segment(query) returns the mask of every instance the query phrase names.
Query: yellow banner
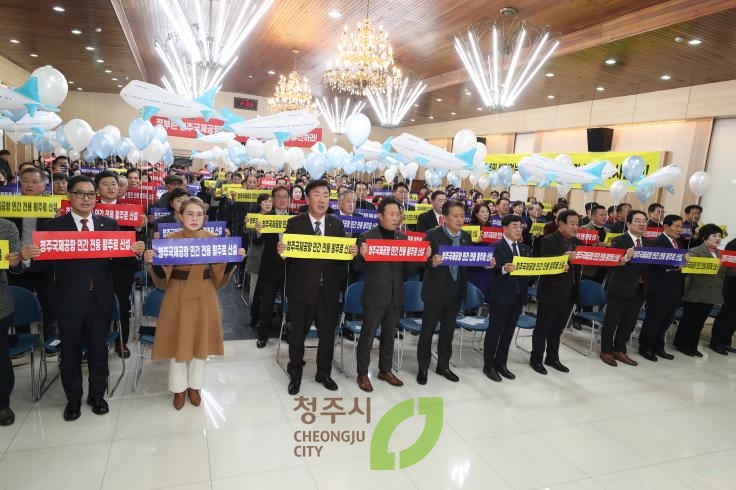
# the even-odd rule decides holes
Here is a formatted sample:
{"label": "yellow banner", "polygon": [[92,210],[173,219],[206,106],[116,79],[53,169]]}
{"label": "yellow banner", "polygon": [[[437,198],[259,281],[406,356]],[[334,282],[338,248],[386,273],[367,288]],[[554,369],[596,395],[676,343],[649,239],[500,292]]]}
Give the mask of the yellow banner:
{"label": "yellow banner", "polygon": [[432,205],[428,203],[420,203],[415,205],[416,212],[417,211],[425,212],[431,209],[432,209]]}
{"label": "yellow banner", "polygon": [[717,274],[720,267],[720,259],[716,258],[698,257],[690,257],[684,267],[682,267],[681,272],[687,274],[704,274],[713,275]]}
{"label": "yellow banner", "polygon": [[123,168],[108,168],[107,170],[115,172],[119,174],[125,174],[127,171],[127,169]]}
{"label": "yellow banner", "polygon": [[464,225],[462,229],[470,234],[471,238],[474,243],[480,242],[481,238],[481,230],[479,225]]}
{"label": "yellow banner", "polygon": [[5,218],[54,218],[61,205],[61,201],[67,197],[61,195],[47,196],[32,196],[10,195],[0,195],[0,217]]}
{"label": "yellow banner", "polygon": [[277,233],[283,233],[286,228],[287,221],[294,216],[290,215],[273,215],[251,214],[247,214],[246,228],[255,229],[256,221],[260,220],[262,228],[260,232],[262,234]]}
{"label": "yellow banner", "polygon": [[563,273],[568,262],[568,256],[564,255],[555,257],[530,257],[514,256],[513,261],[515,268],[511,275],[535,276],[538,275],[547,275]]}
{"label": "yellow banner", "polygon": [[235,199],[236,202],[256,202],[259,195],[265,194],[270,195],[272,190],[249,190],[240,188],[236,190],[236,194]]}
{"label": "yellow banner", "polygon": [[[607,180],[604,180],[602,185],[596,186],[596,190],[608,190],[613,182],[624,179],[621,167],[626,158],[633,155],[638,155],[645,161],[646,168],[643,176],[647,176],[653,173],[659,169],[663,158],[663,152],[656,151],[654,152],[607,152],[585,153],[567,153],[572,160],[574,166],[582,166],[598,160],[607,160],[617,168],[617,172]],[[515,171],[518,170],[518,163],[521,158],[532,155],[528,154],[490,154],[486,156],[485,161],[487,163],[489,170],[496,170],[502,166],[507,165],[511,166]],[[548,157],[554,159],[559,153],[541,153],[542,156]],[[580,184],[574,184],[572,188],[580,188]],[[629,191],[634,191],[633,186]]]}
{"label": "yellow banner", "polygon": [[530,234],[535,235],[542,235],[544,229],[545,223],[536,222],[534,223],[533,223],[531,228],[530,230]]}
{"label": "yellow banner", "polygon": [[9,247],[9,240],[0,240],[0,270],[5,270],[9,269],[9,263],[6,258],[10,252]]}
{"label": "yellow banner", "polygon": [[330,189],[330,200],[337,200],[338,198],[338,191],[335,189]]}
{"label": "yellow banner", "polygon": [[205,188],[212,188],[216,187],[216,181],[214,180],[205,180],[204,182]]}
{"label": "yellow banner", "polygon": [[607,245],[611,245],[613,240],[618,237],[624,234],[622,233],[607,233],[605,237],[605,239],[603,243]]}
{"label": "yellow banner", "polygon": [[349,260],[353,259],[350,249],[358,241],[354,238],[348,238],[325,236],[316,236],[296,234],[284,234],[282,240],[286,245],[286,249],[282,255],[282,257],[308,259]]}
{"label": "yellow banner", "polygon": [[406,224],[416,224],[417,222],[418,216],[424,211],[413,211],[407,210],[403,212],[403,223]]}
{"label": "yellow banner", "polygon": [[544,202],[541,202],[540,205],[541,205],[543,210],[545,213],[551,211],[553,206],[552,205],[552,204]]}

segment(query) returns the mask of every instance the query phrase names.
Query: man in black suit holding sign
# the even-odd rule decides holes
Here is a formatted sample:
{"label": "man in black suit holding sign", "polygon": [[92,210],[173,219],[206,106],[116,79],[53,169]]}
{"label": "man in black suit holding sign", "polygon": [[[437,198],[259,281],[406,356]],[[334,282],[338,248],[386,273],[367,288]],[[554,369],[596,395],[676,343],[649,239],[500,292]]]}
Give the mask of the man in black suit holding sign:
{"label": "man in black suit holding sign", "polygon": [[[302,376],[305,338],[314,320],[319,336],[319,342],[317,352],[317,372],[315,380],[329,390],[334,392],[339,388],[331,377],[334,343],[334,335],[337,323],[340,282],[346,277],[347,269],[342,261],[321,259],[291,259],[286,260],[286,295],[288,302],[288,309],[293,327],[289,340],[289,355],[290,359],[287,369],[290,379],[288,389],[289,395],[295,395],[299,392]],[[323,180],[316,180],[309,183],[305,189],[308,211],[289,220],[284,234],[295,234],[340,237],[345,238],[346,234],[341,220],[333,216],[326,214],[329,207],[330,184]],[[280,255],[286,250],[286,244],[279,242],[277,250]],[[353,256],[357,255],[357,246],[350,248]]]}

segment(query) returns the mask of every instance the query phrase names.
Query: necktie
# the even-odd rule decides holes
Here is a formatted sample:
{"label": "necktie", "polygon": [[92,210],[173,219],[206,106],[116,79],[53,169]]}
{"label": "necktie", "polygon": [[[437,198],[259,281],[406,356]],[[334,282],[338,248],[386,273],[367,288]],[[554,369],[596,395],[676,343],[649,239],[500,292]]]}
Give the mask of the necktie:
{"label": "necktie", "polygon": [[438,221],[439,226],[444,226],[444,217],[441,215],[440,214]]}
{"label": "necktie", "polygon": [[517,246],[517,243],[513,242],[515,243],[512,243],[512,251],[514,256],[518,256],[519,254]]}
{"label": "necktie", "polygon": [[637,247],[641,247],[642,245],[641,239],[639,238],[637,238],[635,246]]}
{"label": "necktie", "polygon": [[[457,281],[459,269],[458,266],[450,266],[449,269],[453,281]],[[460,246],[460,233],[458,233],[458,234],[452,237],[452,246]]]}
{"label": "necktie", "polygon": [[[80,223],[82,224],[81,231],[90,231],[90,230],[87,224],[88,223],[88,219],[80,219]],[[90,291],[94,290],[94,282],[90,274],[88,277],[88,288]]]}
{"label": "necktie", "polygon": [[321,236],[322,234],[320,226],[320,221],[316,221],[315,224],[314,231],[316,236]]}
{"label": "necktie", "polygon": [[81,225],[82,223],[81,231],[90,231],[90,230],[87,224],[88,223],[88,219],[80,219]]}
{"label": "necktie", "polygon": [[679,245],[677,244],[676,240],[672,239],[672,244],[674,249],[679,249]]}

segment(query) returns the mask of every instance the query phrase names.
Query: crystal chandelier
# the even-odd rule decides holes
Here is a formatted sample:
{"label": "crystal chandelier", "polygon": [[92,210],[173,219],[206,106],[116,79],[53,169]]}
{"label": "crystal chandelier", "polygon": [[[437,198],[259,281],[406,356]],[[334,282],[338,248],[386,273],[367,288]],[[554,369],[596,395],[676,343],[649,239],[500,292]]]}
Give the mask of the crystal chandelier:
{"label": "crystal chandelier", "polygon": [[331,101],[324,97],[320,100],[318,98],[315,102],[322,116],[329,126],[332,134],[345,134],[345,123],[348,117],[357,112],[361,112],[365,105],[365,101],[361,100],[356,102],[349,97],[334,96]]}
{"label": "crystal chandelier", "polygon": [[272,4],[274,0],[194,0],[188,2],[184,0],[160,0],[156,3],[163,9],[170,27],[175,30],[168,33],[165,39],[155,39],[155,50],[165,65],[167,74],[160,79],[167,90],[188,98],[193,98],[213,87],[218,86],[237,60],[236,52],[250,32],[255,27]]}
{"label": "crystal chandelier", "polygon": [[293,49],[294,57],[294,68],[287,77],[280,75],[275,90],[274,97],[269,100],[269,108],[272,113],[297,110],[305,110],[314,111],[314,106],[313,99],[307,78],[300,76],[296,69],[296,57],[299,53],[299,49]]}
{"label": "crystal chandelier", "polygon": [[[485,29],[469,28],[465,36],[457,34],[454,38],[454,46],[483,101],[486,107],[498,112],[512,105],[559,45],[559,40],[550,39],[550,33],[545,29],[541,30],[526,21],[520,21],[516,18],[509,23],[498,22],[491,25],[490,38],[482,44],[489,47],[491,51],[486,54],[481,53],[481,37],[485,33]],[[483,34],[477,35],[483,29]]]}
{"label": "crystal chandelier", "polygon": [[324,75],[325,82],[333,89],[355,95],[364,95],[367,89],[372,89],[389,85],[399,85],[400,73],[394,66],[393,53],[387,34],[382,27],[375,28],[369,17],[370,2],[368,2],[366,17],[356,25],[356,29],[352,32],[345,25],[333,64],[328,64],[327,70]]}
{"label": "crystal chandelier", "polygon": [[394,127],[398,126],[406,114],[418,98],[423,92],[426,87],[426,83],[421,80],[414,82],[410,81],[409,77],[403,77],[400,81],[400,85],[396,86],[389,84],[383,89],[371,89],[366,92],[367,97],[370,104],[379,119],[381,126],[388,127]]}

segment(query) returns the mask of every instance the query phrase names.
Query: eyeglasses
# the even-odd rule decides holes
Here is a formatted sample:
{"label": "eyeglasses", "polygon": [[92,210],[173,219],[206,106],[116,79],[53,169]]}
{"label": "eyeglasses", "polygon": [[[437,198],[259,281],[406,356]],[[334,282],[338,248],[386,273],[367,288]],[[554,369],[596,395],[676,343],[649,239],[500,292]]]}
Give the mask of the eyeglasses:
{"label": "eyeglasses", "polygon": [[640,220],[636,219],[631,221],[632,224],[646,224],[647,222],[647,220]]}
{"label": "eyeglasses", "polygon": [[91,200],[96,197],[96,193],[94,192],[73,191],[69,193],[80,200],[87,199]]}
{"label": "eyeglasses", "polygon": [[286,195],[278,195],[272,196],[276,199],[289,199],[289,195],[288,194]]}
{"label": "eyeglasses", "polygon": [[203,213],[186,212],[182,214],[184,216],[191,219],[192,218],[204,218],[205,214]]}

